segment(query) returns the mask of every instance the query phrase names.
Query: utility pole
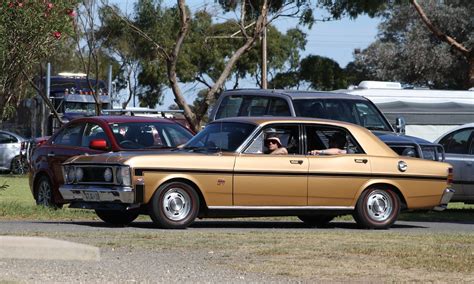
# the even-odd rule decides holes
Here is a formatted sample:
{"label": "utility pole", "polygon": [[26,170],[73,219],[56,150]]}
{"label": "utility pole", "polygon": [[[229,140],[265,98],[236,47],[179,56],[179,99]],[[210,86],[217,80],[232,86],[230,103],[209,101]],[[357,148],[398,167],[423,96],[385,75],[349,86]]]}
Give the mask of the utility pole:
{"label": "utility pole", "polygon": [[[262,51],[261,49],[262,59],[261,67],[262,71],[262,81],[261,83],[262,89],[267,89],[267,26],[266,28],[267,22],[267,17],[265,17],[263,21],[263,31],[261,41],[261,45]],[[264,6],[263,9],[266,9],[266,2],[264,2]]]}

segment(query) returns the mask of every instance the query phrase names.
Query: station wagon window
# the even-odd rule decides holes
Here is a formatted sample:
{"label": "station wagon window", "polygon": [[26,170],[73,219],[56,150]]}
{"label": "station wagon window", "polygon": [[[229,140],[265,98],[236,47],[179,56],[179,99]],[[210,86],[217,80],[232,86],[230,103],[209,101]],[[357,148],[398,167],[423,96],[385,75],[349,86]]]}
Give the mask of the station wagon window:
{"label": "station wagon window", "polygon": [[223,99],[216,114],[216,119],[229,117],[248,116],[263,116],[267,115],[276,116],[290,116],[291,114],[287,101],[281,98],[265,96],[252,96],[228,96]]}
{"label": "station wagon window", "polygon": [[299,129],[298,125],[277,125],[273,124],[263,128],[262,130],[244,152],[244,153],[249,154],[265,154],[269,152],[267,147],[264,142],[266,137],[272,136],[277,137],[281,141],[281,146],[286,148],[289,155],[301,154],[301,145],[300,140]]}
{"label": "station wagon window", "polygon": [[329,119],[348,122],[363,126],[371,130],[393,131],[391,128],[377,109],[369,102],[357,100],[320,99],[297,99],[293,101],[296,116]]}
{"label": "station wagon window", "polygon": [[247,123],[227,122],[220,122],[216,123],[212,123],[207,126],[187,143],[182,149],[203,150],[214,150],[235,152],[239,146],[243,143],[254,130],[256,125]]}
{"label": "station wagon window", "polygon": [[346,130],[341,128],[328,126],[306,126],[305,128],[307,140],[307,147],[306,152],[313,150],[323,150],[334,147],[329,143],[331,138],[337,135],[341,135],[345,137],[346,142],[342,150],[346,150],[348,154],[361,154],[365,153],[350,133]]}
{"label": "station wagon window", "polygon": [[82,137],[81,131],[83,127],[83,124],[77,124],[66,128],[60,133],[55,137],[52,143],[57,145],[74,146],[80,146],[81,144],[81,135]]}
{"label": "station wagon window", "polygon": [[467,154],[469,150],[468,147],[468,141],[474,130],[472,129],[465,129],[467,130],[458,131],[451,134],[443,138],[440,142],[445,148],[446,153],[463,154]]}

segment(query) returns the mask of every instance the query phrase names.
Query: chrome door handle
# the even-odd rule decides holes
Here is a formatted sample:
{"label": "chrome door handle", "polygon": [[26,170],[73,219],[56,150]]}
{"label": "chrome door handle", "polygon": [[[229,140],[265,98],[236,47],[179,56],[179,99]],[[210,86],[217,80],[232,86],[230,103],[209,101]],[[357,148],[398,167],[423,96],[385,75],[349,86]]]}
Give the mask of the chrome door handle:
{"label": "chrome door handle", "polygon": [[55,157],[55,153],[48,153],[47,156],[50,157]]}
{"label": "chrome door handle", "polygon": [[466,162],[467,166],[471,167],[473,163],[471,162]]}
{"label": "chrome door handle", "polygon": [[357,163],[363,163],[365,164],[369,161],[367,159],[355,159],[353,160]]}
{"label": "chrome door handle", "polygon": [[303,160],[290,160],[290,163],[293,164],[299,164],[299,165],[303,164]]}

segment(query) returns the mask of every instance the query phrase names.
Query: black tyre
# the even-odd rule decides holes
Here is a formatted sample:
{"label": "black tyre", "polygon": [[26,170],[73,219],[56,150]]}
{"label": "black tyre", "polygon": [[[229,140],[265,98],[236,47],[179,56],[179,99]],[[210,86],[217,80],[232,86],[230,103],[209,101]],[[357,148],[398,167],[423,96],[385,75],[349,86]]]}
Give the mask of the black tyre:
{"label": "black tyre", "polygon": [[336,217],[332,215],[302,215],[297,217],[306,224],[312,227],[324,228],[329,226],[327,225]]}
{"label": "black tyre", "polygon": [[35,193],[36,191],[36,204],[42,206],[51,208],[55,209],[62,208],[62,204],[56,204],[54,201],[52,185],[52,184],[47,176],[42,176],[37,183]]}
{"label": "black tyre", "polygon": [[98,217],[106,223],[117,226],[124,226],[129,224],[135,220],[139,215],[139,210],[102,210],[96,209],[95,211]]}
{"label": "black tyre", "polygon": [[354,218],[359,226],[362,228],[375,229],[388,229],[397,219],[401,209],[400,200],[397,194],[393,190],[376,188],[367,188],[361,195],[357,203]]}
{"label": "black tyre", "polygon": [[19,156],[17,156],[13,158],[11,162],[11,173],[19,175],[26,174],[28,170],[28,167],[25,159]]}
{"label": "black tyre", "polygon": [[163,185],[156,191],[151,200],[149,206],[149,213],[151,218],[156,225],[162,228],[173,229],[182,229],[187,227],[193,223],[199,212],[199,198],[194,188],[187,184],[182,182],[172,182]]}

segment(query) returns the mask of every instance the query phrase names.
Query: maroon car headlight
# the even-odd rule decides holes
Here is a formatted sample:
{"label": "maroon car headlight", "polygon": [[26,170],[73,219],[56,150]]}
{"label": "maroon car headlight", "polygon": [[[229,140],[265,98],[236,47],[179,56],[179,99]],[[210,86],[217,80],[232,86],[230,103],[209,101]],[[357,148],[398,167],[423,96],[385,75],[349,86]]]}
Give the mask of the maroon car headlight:
{"label": "maroon car headlight", "polygon": [[74,167],[70,166],[71,167],[65,167],[65,179],[66,183],[73,183],[75,180],[75,171]]}
{"label": "maroon car headlight", "polygon": [[127,166],[120,166],[122,167],[117,167],[116,173],[117,183],[118,183],[125,186],[131,186],[131,179],[130,168]]}

